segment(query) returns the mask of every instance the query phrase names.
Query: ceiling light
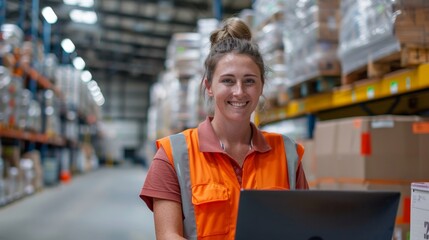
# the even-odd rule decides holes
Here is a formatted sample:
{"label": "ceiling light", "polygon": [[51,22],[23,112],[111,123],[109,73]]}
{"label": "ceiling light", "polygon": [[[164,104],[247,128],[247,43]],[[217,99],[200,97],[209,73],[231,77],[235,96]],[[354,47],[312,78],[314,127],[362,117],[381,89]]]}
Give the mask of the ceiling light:
{"label": "ceiling light", "polygon": [[77,9],[73,9],[70,13],[70,17],[72,21],[79,23],[91,24],[95,24],[97,21],[97,16],[95,12],[93,11],[85,11]]}
{"label": "ceiling light", "polygon": [[43,8],[42,13],[43,16],[46,21],[50,24],[54,24],[58,19],[55,13],[52,8],[48,6],[48,7]]}
{"label": "ceiling light", "polygon": [[94,4],[94,0],[63,0],[64,3],[68,5],[72,5],[84,7],[92,7]]}
{"label": "ceiling light", "polygon": [[90,80],[92,81],[88,82],[87,86],[90,91],[91,91],[95,90],[98,86],[97,82],[94,80]]}
{"label": "ceiling light", "polygon": [[92,78],[92,74],[87,70],[86,70],[82,72],[81,75],[81,80],[84,82],[89,82]]}
{"label": "ceiling light", "polygon": [[105,100],[103,96],[102,98],[101,98],[97,100],[96,99],[96,103],[98,106],[102,106],[105,102]]}
{"label": "ceiling light", "polygon": [[67,39],[62,40],[61,45],[65,52],[70,53],[71,53],[75,50],[75,46],[71,40],[67,38]]}
{"label": "ceiling light", "polygon": [[85,64],[84,60],[80,57],[77,57],[73,59],[73,63],[74,67],[78,70],[83,70],[85,66]]}

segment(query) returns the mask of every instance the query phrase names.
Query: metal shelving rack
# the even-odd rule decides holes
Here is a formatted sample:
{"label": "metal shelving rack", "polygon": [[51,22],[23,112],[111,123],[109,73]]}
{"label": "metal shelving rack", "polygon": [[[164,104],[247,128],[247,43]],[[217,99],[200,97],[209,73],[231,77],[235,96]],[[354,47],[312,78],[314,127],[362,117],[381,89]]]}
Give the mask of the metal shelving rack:
{"label": "metal shelving rack", "polygon": [[255,113],[255,123],[262,125],[282,120],[291,119],[304,116],[311,114],[318,114],[322,112],[334,111],[347,111],[348,108],[359,106],[365,109],[365,104],[379,100],[394,100],[391,106],[391,110],[398,106],[399,98],[407,94],[414,93],[417,97],[421,96],[425,98],[429,91],[429,64],[420,64],[417,68],[402,70],[390,74],[378,80],[366,81],[362,81],[357,84],[341,87],[325,93],[318,94],[304,98],[291,100],[286,106]]}

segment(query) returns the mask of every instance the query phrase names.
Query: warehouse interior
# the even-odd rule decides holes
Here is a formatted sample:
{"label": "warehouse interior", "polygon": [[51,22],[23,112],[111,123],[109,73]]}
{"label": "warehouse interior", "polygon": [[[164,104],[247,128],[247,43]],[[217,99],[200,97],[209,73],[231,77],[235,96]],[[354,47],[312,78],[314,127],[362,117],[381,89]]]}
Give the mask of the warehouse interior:
{"label": "warehouse interior", "polygon": [[[401,193],[392,239],[428,239],[429,203],[417,206],[415,198],[429,200],[429,183],[429,179],[429,3],[425,0],[255,0],[251,1],[213,0],[0,0],[0,239],[94,239],[155,239],[152,214],[137,196],[156,150],[155,140],[199,125],[208,115],[200,89],[204,60],[209,50],[209,36],[227,17],[239,17],[247,23],[269,69],[263,95],[251,120],[262,130],[285,134],[304,146],[305,152],[302,162],[310,188],[316,190],[345,190],[396,191]],[[32,219],[46,212],[61,210],[64,214],[46,214],[47,224],[61,224],[35,236],[45,222],[32,223],[20,209]],[[31,226],[25,233],[11,221]],[[122,204],[129,204],[129,208],[119,206],[116,195],[125,196]],[[98,220],[114,218],[121,215],[122,222]],[[67,196],[84,195],[81,201]],[[87,219],[81,222],[79,214]]]}

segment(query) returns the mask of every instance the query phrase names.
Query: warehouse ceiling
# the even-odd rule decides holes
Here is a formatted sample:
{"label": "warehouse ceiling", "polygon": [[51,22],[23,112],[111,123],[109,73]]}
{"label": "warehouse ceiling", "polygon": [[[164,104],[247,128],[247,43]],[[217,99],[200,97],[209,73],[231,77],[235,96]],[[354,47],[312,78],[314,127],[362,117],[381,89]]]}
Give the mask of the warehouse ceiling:
{"label": "warehouse ceiling", "polygon": [[[197,20],[203,18],[215,18],[214,5],[216,1],[200,0],[94,0],[94,6],[89,9],[64,4],[63,0],[39,0],[39,10],[50,5],[58,17],[58,21],[52,26],[52,50],[56,53],[60,60],[66,61],[74,57],[79,56],[83,58],[86,64],[85,69],[89,70],[95,78],[101,76],[106,77],[117,74],[131,78],[138,78],[154,80],[160,71],[164,69],[166,50],[172,35],[177,32],[195,32]],[[18,20],[20,9],[26,9],[25,26],[28,30],[31,25],[31,10],[34,0],[6,1],[7,10],[6,18],[9,23],[12,18]],[[251,0],[230,0],[218,1],[222,3],[221,13],[223,17],[237,15],[242,9],[251,8]],[[98,19],[95,24],[78,23],[71,21],[69,14],[71,10],[77,8],[83,10],[95,10]],[[66,56],[64,60],[64,54],[59,46],[63,38],[70,38],[76,46],[75,52]],[[43,24],[39,23],[39,34],[42,35],[43,29]]]}

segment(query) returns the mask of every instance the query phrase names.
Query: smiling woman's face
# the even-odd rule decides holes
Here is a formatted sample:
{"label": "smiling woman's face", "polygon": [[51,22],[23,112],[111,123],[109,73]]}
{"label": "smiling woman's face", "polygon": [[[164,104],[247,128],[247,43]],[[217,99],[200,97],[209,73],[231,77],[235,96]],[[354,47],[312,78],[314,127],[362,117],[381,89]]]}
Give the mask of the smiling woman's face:
{"label": "smiling woman's face", "polygon": [[255,62],[248,55],[230,53],[221,58],[217,64],[213,76],[211,84],[209,84],[207,80],[205,82],[208,95],[214,99],[215,117],[221,117],[227,120],[241,121],[250,119],[252,113],[258,105],[259,98],[262,94],[263,84],[260,70]]}

